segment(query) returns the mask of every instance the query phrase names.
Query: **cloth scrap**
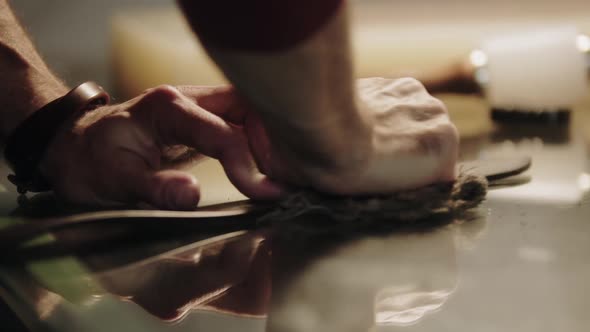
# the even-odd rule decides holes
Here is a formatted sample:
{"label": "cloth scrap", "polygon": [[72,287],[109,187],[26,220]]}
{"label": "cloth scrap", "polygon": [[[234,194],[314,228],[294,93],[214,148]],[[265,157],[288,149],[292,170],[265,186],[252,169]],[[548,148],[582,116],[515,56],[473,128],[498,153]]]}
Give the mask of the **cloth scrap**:
{"label": "cloth scrap", "polygon": [[348,197],[329,195],[309,190],[305,190],[294,193],[285,199],[273,210],[258,219],[259,224],[295,223],[300,228],[322,230],[348,228],[361,228],[381,223],[410,224],[430,218],[444,217],[452,219],[460,218],[483,202],[487,193],[488,181],[482,176],[463,170],[458,177],[455,182],[433,184],[419,188],[381,196],[353,197]]}

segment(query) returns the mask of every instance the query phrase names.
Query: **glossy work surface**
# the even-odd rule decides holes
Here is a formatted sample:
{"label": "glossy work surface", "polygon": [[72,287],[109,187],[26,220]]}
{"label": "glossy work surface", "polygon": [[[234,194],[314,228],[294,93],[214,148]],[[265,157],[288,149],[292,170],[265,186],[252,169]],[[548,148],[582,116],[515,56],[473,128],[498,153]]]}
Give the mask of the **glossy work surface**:
{"label": "glossy work surface", "polygon": [[[590,217],[588,147],[574,123],[570,132],[553,127],[494,129],[488,136],[464,140],[463,155],[468,159],[523,153],[533,156],[533,167],[523,175],[504,180],[492,187],[487,200],[469,219],[422,222],[419,227],[386,227],[349,232],[317,233],[313,227],[297,228],[287,225],[257,228],[250,222],[225,224],[221,227],[200,226],[198,220],[173,220],[157,219],[131,223],[119,222],[95,224],[66,230],[36,239],[35,246],[3,253],[0,265],[0,296],[32,331],[446,331],[590,331]],[[207,164],[196,169],[212,192],[204,194],[205,204],[238,200],[242,198],[228,187],[215,167]],[[51,200],[37,199],[18,209],[15,214],[62,213],[69,211]],[[3,181],[1,207],[6,214],[13,209],[16,201],[10,187]],[[7,218],[2,225],[18,222]]]}

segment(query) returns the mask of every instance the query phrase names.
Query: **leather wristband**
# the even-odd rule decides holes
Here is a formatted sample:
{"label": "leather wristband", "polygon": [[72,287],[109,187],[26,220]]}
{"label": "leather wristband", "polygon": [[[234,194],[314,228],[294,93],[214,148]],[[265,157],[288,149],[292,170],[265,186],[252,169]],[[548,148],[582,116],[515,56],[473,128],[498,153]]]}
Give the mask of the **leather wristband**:
{"label": "leather wristband", "polygon": [[8,176],[9,181],[16,185],[19,193],[24,194],[28,191],[38,192],[51,190],[51,186],[41,173],[39,167],[46,151],[61,126],[76,113],[85,112],[109,103],[110,97],[99,85],[93,82],[86,82],[79,85],[63,96],[45,105],[22,122],[8,138],[4,153],[5,158],[14,173]]}

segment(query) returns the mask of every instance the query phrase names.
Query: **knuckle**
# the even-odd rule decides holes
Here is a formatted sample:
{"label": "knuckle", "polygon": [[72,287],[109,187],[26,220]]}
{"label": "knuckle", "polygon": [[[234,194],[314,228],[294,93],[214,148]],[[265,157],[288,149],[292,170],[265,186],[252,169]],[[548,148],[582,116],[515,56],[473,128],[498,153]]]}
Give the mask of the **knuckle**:
{"label": "knuckle", "polygon": [[408,95],[418,93],[427,92],[424,86],[421,82],[414,78],[410,77],[403,77],[405,78],[400,78],[392,82],[401,95]]}
{"label": "knuckle", "polygon": [[445,123],[440,125],[439,125],[437,129],[439,133],[439,135],[444,141],[458,144],[459,140],[459,136],[458,131],[455,125],[449,121]]}
{"label": "knuckle", "polygon": [[450,122],[440,128],[441,146],[440,154],[447,159],[450,158],[456,160],[459,153],[460,136],[457,129],[455,125]]}
{"label": "knuckle", "polygon": [[158,116],[163,111],[169,112],[170,111],[175,111],[182,108],[184,95],[175,87],[170,85],[161,85],[150,89],[143,95],[140,98],[135,104],[128,109],[129,112],[135,114],[142,114],[146,117],[153,120],[153,117]]}
{"label": "knuckle", "polygon": [[423,98],[415,99],[407,103],[401,104],[407,108],[410,118],[415,121],[422,122],[435,122],[448,121],[448,112],[446,107],[443,102],[433,97],[429,96],[427,98]]}
{"label": "knuckle", "polygon": [[430,96],[426,100],[426,106],[430,111],[431,114],[447,115],[448,114],[448,110],[446,106],[440,99]]}
{"label": "knuckle", "polygon": [[169,103],[181,97],[181,93],[176,87],[169,85],[159,85],[159,86],[146,90],[146,91],[143,97],[143,101],[149,101],[164,102]]}
{"label": "knuckle", "polygon": [[453,153],[452,152],[458,150],[459,140],[459,136],[456,127],[449,121],[445,121],[437,124],[422,132],[419,139],[420,145],[422,149],[430,153],[441,154]]}

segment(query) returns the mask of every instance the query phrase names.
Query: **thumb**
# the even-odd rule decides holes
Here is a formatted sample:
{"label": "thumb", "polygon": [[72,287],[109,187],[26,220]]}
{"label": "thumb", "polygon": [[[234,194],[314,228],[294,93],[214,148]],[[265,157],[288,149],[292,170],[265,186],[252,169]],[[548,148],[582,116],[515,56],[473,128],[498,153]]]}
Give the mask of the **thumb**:
{"label": "thumb", "polygon": [[241,139],[236,140],[232,146],[225,149],[219,159],[229,179],[241,193],[255,200],[275,200],[281,198],[286,194],[287,190],[284,186],[272,180],[267,176],[260,172],[252,155],[244,135],[240,134]]}
{"label": "thumb", "polygon": [[189,174],[181,171],[173,170],[163,170],[145,174],[141,179],[142,184],[134,187],[138,189],[137,196],[141,199],[157,208],[175,210],[193,210],[196,208],[200,198],[200,187],[196,179]]}

